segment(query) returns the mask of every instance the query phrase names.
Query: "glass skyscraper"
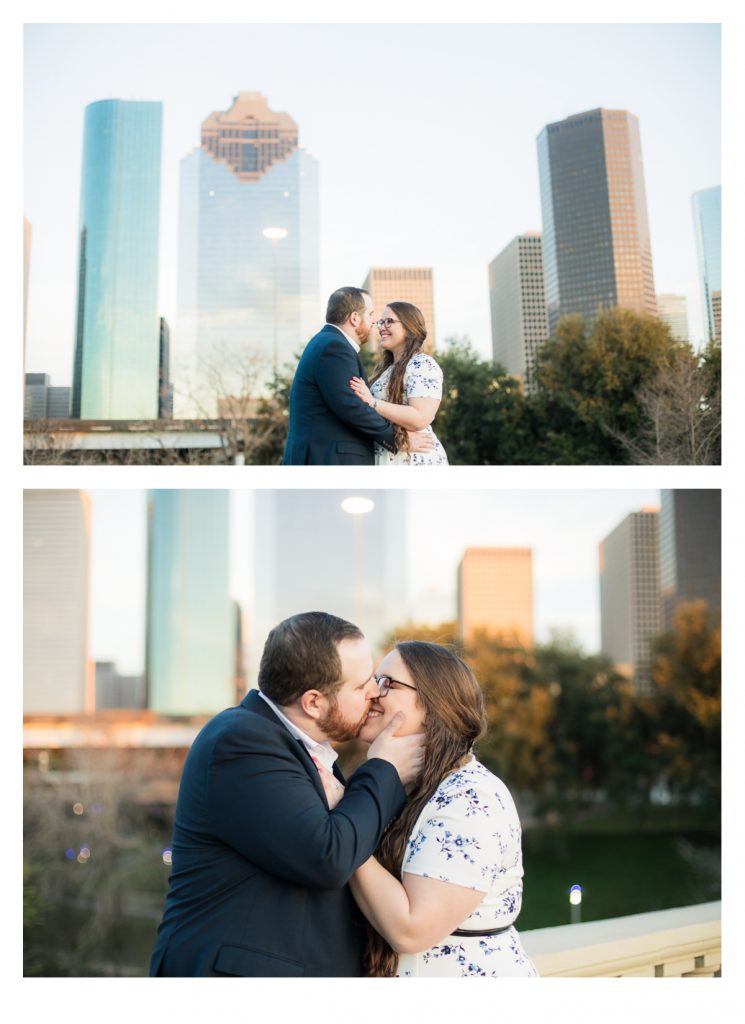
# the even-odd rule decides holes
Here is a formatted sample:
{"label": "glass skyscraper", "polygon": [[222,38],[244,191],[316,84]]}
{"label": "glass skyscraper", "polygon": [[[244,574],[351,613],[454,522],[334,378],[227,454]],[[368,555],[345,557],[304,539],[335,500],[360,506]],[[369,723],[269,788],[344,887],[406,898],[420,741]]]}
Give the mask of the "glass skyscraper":
{"label": "glass skyscraper", "polygon": [[705,599],[714,613],[718,612],[721,606],[721,491],[714,489],[676,489],[661,491],[660,536],[660,577],[662,628],[669,631],[673,626],[679,604]]}
{"label": "glass skyscraper", "polygon": [[[179,219],[178,315],[172,354],[178,413],[213,414],[220,399],[259,394],[275,365],[294,364],[296,354],[320,327],[318,189],[317,161],[298,146],[297,126],[287,114],[273,112],[260,92],[240,92],[229,111],[212,113],[202,125],[201,146],[182,159]],[[263,233],[270,228],[281,229],[274,240]]]}
{"label": "glass skyscraper", "polygon": [[151,491],[148,506],[148,573],[146,667],[148,707],[157,713],[167,715],[200,715],[214,713],[235,703],[234,610],[229,591],[229,495],[227,491],[205,489],[177,490]]}
{"label": "glass skyscraper", "polygon": [[508,373],[521,378],[526,382],[526,390],[530,389],[537,352],[548,338],[548,326],[545,301],[542,258],[542,240],[539,232],[530,232],[515,237],[489,264],[489,277],[493,357],[494,363],[503,366]]}
{"label": "glass skyscraper", "polygon": [[656,315],[655,293],[638,120],[628,111],[595,109],[546,126],[537,139],[543,227],[543,254],[546,303],[550,329],[553,334],[561,316],[580,313],[591,323],[601,308],[620,307]]}
{"label": "glass skyscraper", "polygon": [[692,200],[695,233],[704,320],[704,328],[707,333],[707,341],[721,341],[721,185],[694,193]]}
{"label": "glass skyscraper", "polygon": [[158,410],[159,330],[157,303],[162,103],[103,99],[86,107],[80,215],[77,324],[73,373],[72,417],[86,419],[156,419]]}

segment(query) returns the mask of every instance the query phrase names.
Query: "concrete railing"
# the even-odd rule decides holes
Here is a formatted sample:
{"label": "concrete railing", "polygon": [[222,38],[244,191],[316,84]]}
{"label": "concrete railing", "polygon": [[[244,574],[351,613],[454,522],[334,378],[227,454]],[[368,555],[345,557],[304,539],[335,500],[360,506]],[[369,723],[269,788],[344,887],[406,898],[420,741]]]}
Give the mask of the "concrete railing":
{"label": "concrete railing", "polygon": [[520,933],[523,944],[542,977],[721,977],[721,902],[703,904],[591,922],[540,929]]}

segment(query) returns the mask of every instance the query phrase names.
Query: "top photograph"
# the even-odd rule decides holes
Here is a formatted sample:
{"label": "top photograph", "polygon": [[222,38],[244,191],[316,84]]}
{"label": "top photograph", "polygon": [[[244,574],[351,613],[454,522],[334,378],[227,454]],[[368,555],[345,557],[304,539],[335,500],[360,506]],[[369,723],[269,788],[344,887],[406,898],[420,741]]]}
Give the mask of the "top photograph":
{"label": "top photograph", "polygon": [[508,465],[720,465],[721,458],[721,34],[718,24],[377,24],[29,24],[24,30],[23,461],[25,465],[397,465],[434,467]]}

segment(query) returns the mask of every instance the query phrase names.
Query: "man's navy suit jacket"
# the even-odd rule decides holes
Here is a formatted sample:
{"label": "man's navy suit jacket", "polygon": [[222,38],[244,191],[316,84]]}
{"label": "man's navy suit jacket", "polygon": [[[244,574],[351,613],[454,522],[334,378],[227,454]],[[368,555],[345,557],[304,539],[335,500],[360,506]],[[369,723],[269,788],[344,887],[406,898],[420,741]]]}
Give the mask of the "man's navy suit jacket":
{"label": "man's navy suit jacket", "polygon": [[407,799],[395,767],[381,759],[370,759],[349,778],[343,800],[330,812],[317,769],[304,745],[294,737],[255,690],[236,707],[221,712],[199,732],[186,759],[176,808],[170,888],[150,967],[150,976],[361,976],[366,931],[347,884],[351,875],[374,851],[387,825],[401,810]]}
{"label": "man's navy suit jacket", "polygon": [[349,385],[350,378],[357,376],[367,379],[359,355],[339,328],[327,324],[307,345],[298,363],[290,393],[289,430],[283,458],[283,464],[302,465],[374,464],[374,441],[395,451],[395,432],[393,426],[354,394]]}

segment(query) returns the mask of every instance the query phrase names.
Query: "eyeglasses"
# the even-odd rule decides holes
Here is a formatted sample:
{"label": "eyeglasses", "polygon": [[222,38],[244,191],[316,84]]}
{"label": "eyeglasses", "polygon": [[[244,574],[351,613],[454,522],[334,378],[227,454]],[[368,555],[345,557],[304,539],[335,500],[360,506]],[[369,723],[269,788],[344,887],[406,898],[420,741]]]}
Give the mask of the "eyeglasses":
{"label": "eyeglasses", "polygon": [[402,682],[385,675],[374,676],[379,689],[378,696],[382,698],[386,696],[390,690],[392,683],[401,686],[417,691],[417,688],[411,685]]}
{"label": "eyeglasses", "polygon": [[384,328],[388,328],[394,323],[401,323],[401,321],[396,319],[390,318],[386,318],[384,319],[380,319],[375,323],[379,329]]}

